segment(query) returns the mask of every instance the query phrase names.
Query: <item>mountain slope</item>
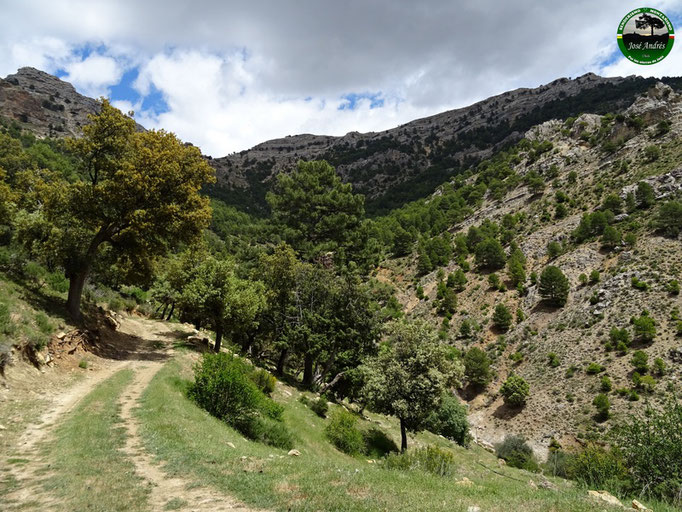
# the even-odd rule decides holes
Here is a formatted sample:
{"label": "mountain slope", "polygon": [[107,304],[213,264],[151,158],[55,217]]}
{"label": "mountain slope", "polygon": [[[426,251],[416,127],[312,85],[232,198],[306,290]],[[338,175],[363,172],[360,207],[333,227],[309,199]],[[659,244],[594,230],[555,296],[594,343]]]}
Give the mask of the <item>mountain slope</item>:
{"label": "mountain slope", "polygon": [[[579,440],[600,438],[599,433],[647,404],[661,404],[670,389],[680,391],[682,344],[678,325],[682,299],[669,285],[682,279],[680,236],[664,235],[657,227],[660,207],[665,201],[682,198],[682,97],[660,82],[618,117],[585,114],[566,123],[552,120],[533,128],[525,134],[530,143],[511,150],[505,162],[523,181],[496,200],[489,190],[479,208],[461,222],[450,227],[450,234],[466,236],[470,227],[493,222],[499,225],[512,215],[518,220],[511,231],[526,259],[526,273],[539,275],[547,265],[559,266],[570,282],[569,302],[561,309],[545,305],[532,278],[523,294],[515,290],[504,267],[496,272],[507,286],[500,291],[489,286],[489,271],[477,270],[474,256],[464,260],[473,270],[465,272],[468,282],[458,296],[457,310],[448,322],[436,311],[438,270],[419,277],[415,255],[386,261],[378,271],[378,278],[397,287],[399,298],[409,315],[425,318],[440,326],[446,340],[463,350],[476,346],[485,350],[492,359],[496,377],[482,394],[463,393],[470,404],[470,417],[480,439],[495,443],[511,432],[528,436],[540,452],[546,453],[552,437],[569,446]],[[609,247],[597,234],[578,241],[574,235],[585,214],[605,210],[605,198],[614,193],[624,202],[610,224],[620,234],[620,241]],[[506,407],[498,390],[512,371],[528,380],[532,392],[525,408],[517,410]],[[608,394],[614,419],[604,423],[595,422],[592,400],[602,391],[601,378],[608,375],[613,391]],[[655,386],[652,392],[633,381],[632,354],[637,350],[645,351]],[[503,334],[492,326],[492,314],[497,304],[505,304],[512,313],[520,310],[509,331]],[[654,320],[657,332],[652,342],[638,341],[631,320],[645,314]],[[627,207],[628,194],[635,193],[640,180],[652,185],[652,206]],[[625,329],[633,340],[628,350],[618,350],[610,339],[611,328]],[[545,189],[536,193],[522,183],[531,172],[543,177]],[[442,268],[445,276],[467,266],[455,259]],[[462,335],[459,330],[465,321],[473,326],[473,335]],[[653,369],[655,360],[660,357],[666,369],[662,375]],[[531,144],[544,144],[551,149],[538,156]],[[559,254],[549,255],[548,243],[557,242]],[[581,274],[588,276],[598,271],[598,278],[583,282]],[[565,205],[565,215],[556,215],[559,203]],[[549,353],[555,353],[558,364],[550,364]],[[420,286],[426,298],[418,297]]]}
{"label": "mountain slope", "polygon": [[[605,78],[589,73],[573,80],[562,78],[535,89],[519,89],[486,99],[473,105],[417,120],[383,132],[361,134],[355,131],[339,137],[304,134],[268,141],[248,150],[210,161],[217,171],[218,182],[211,190],[211,194],[253,212],[264,211],[264,198],[275,174],[292,169],[298,160],[325,159],[335,166],[344,181],[352,183],[356,190],[367,196],[368,211],[375,213],[383,212],[430,193],[447,178],[460,173],[476,162],[491,155],[495,150],[519,140],[531,126],[555,118],[563,119],[583,112],[602,113],[619,111],[631,104],[636,96],[645,92],[655,81],[638,77]],[[682,85],[682,80],[667,79],[672,85]]]}

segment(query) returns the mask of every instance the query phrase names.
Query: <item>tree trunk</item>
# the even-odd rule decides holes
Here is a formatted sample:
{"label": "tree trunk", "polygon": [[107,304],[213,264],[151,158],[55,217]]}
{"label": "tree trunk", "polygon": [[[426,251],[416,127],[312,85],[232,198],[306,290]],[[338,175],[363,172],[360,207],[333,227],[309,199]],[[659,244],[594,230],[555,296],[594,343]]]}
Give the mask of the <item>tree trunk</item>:
{"label": "tree trunk", "polygon": [[216,332],[216,337],[214,349],[215,352],[218,353],[220,352],[221,344],[223,333],[223,329],[222,325],[219,325],[216,329],[215,334]]}
{"label": "tree trunk", "polygon": [[401,440],[401,453],[404,453],[407,449],[407,437],[406,428],[404,420],[400,417]]}
{"label": "tree trunk", "polygon": [[175,302],[174,301],[171,305],[171,308],[169,313],[167,317],[166,316],[166,321],[170,321],[174,312],[175,304]]}
{"label": "tree trunk", "polygon": [[250,351],[254,339],[253,335],[249,334],[246,335],[245,334],[241,344],[241,348],[242,354],[247,355]]}
{"label": "tree trunk", "polygon": [[323,393],[337,384],[340,379],[344,376],[346,372],[342,371],[343,372],[338,373],[331,381],[321,386],[320,393]]}
{"label": "tree trunk", "polygon": [[285,369],[285,365],[288,354],[288,350],[287,348],[283,348],[280,353],[280,355],[277,363],[276,374],[279,376],[283,376],[284,374]]}
{"label": "tree trunk", "polygon": [[84,265],[70,277],[70,282],[67,303],[67,311],[74,320],[79,321],[82,319],[81,307],[81,298],[84,286],[90,271],[92,261],[96,258],[98,248],[100,244],[110,239],[111,233],[111,226],[103,226],[97,233],[91,241],[84,258]]}
{"label": "tree trunk", "polygon": [[167,309],[168,308],[168,304],[167,302],[163,304],[163,309],[161,315],[160,315],[162,319],[165,318]]}
{"label": "tree trunk", "polygon": [[306,354],[304,360],[304,367],[303,386],[307,388],[311,387],[313,383],[313,378],[314,374],[313,373],[314,359],[312,355]]}
{"label": "tree trunk", "polygon": [[82,318],[82,316],[80,308],[81,298],[85,283],[89,273],[89,267],[86,267],[79,272],[73,275],[70,280],[67,303],[67,310],[72,319],[79,322]]}

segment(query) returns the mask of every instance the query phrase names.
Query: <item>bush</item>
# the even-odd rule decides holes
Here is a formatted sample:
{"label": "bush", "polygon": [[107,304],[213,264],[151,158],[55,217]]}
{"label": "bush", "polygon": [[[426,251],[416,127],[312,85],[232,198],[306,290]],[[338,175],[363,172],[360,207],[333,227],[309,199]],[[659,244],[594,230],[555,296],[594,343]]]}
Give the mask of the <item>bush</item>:
{"label": "bush", "polygon": [[267,371],[264,369],[256,369],[250,373],[250,378],[257,386],[261,391],[267,395],[269,395],[274,391],[276,384],[277,379]]}
{"label": "bush", "polygon": [[548,362],[550,367],[555,368],[559,366],[560,362],[556,353],[552,352],[548,354]]}
{"label": "bush", "polygon": [[608,419],[610,414],[609,411],[610,407],[610,403],[607,396],[603,393],[599,393],[593,400],[593,404],[596,408],[598,413],[596,418],[600,421],[604,421]]}
{"label": "bush", "polygon": [[597,363],[592,362],[587,366],[586,371],[587,374],[594,375],[599,373],[605,370],[604,366],[601,365]]}
{"label": "bush", "polygon": [[600,383],[600,390],[606,393],[611,391],[612,389],[612,382],[610,378],[605,375],[601,378]]}
{"label": "bush", "polygon": [[46,314],[42,312],[38,312],[35,317],[35,321],[37,326],[41,333],[48,335],[52,333],[54,329],[54,326],[52,322]]}
{"label": "bush", "polygon": [[453,441],[462,446],[468,446],[471,440],[469,432],[469,425],[467,417],[467,407],[460,402],[458,398],[449,393],[445,393],[442,398],[440,407],[432,413],[427,422],[427,428],[431,431]]}
{"label": "bush", "polygon": [[126,304],[124,300],[122,298],[118,297],[113,297],[108,303],[108,309],[109,309],[116,312],[126,309]]}
{"label": "bush", "polygon": [[310,406],[311,410],[321,418],[325,418],[328,411],[328,403],[326,397],[321,396],[316,400],[310,402]]}
{"label": "bush", "polygon": [[597,270],[592,270],[590,274],[590,282],[595,283],[599,282],[600,280],[600,272]]}
{"label": "bush", "polygon": [[236,422],[235,427],[246,437],[254,441],[260,442],[264,444],[287,450],[293,448],[293,436],[287,427],[281,422],[269,417],[259,416],[250,416]]}
{"label": "bush", "polygon": [[365,443],[362,432],[357,427],[357,417],[351,413],[340,408],[332,413],[329,424],[325,428],[325,434],[330,441],[336,448],[345,453],[351,455],[358,455],[364,452],[365,448]]}
{"label": "bush", "polygon": [[602,447],[589,443],[584,449],[574,455],[571,459],[568,472],[571,477],[580,483],[591,488],[606,488],[619,493],[628,487],[628,471],[621,454],[617,449],[608,450]]}
{"label": "bush", "polygon": [[391,470],[399,470],[404,471],[419,470],[434,474],[443,477],[447,477],[452,475],[454,471],[454,457],[452,453],[434,446],[428,446],[425,448],[420,448],[400,454],[392,454],[387,456],[384,462],[384,468]]}
{"label": "bush", "polygon": [[537,471],[539,468],[531,447],[527,443],[524,437],[513,435],[507,435],[502,443],[495,446],[497,456],[505,461],[510,466],[531,471]]}
{"label": "bush", "polygon": [[564,451],[562,450],[550,451],[547,461],[543,466],[545,474],[550,473],[553,477],[569,478],[570,472],[570,468],[572,461],[572,456]]}
{"label": "bush", "polygon": [[634,367],[636,371],[642,374],[647,372],[649,368],[648,365],[648,356],[645,352],[641,350],[637,350],[632,357],[631,362]]}
{"label": "bush", "polygon": [[511,374],[504,383],[500,390],[505,403],[513,407],[518,407],[524,405],[529,394],[529,385],[523,378],[514,374]]}
{"label": "bush", "polygon": [[53,290],[59,293],[64,293],[68,291],[69,287],[69,281],[62,272],[57,271],[47,274],[45,280],[49,287]]}
{"label": "bush", "polygon": [[630,470],[634,487],[633,491],[669,501],[678,506],[682,505],[682,496],[680,492],[682,485],[682,443],[680,437],[682,430],[682,406],[677,400],[669,400],[660,411],[649,407],[644,415],[632,418],[612,431],[616,445],[620,448],[625,464]]}
{"label": "bush", "polygon": [[214,416],[224,421],[238,430],[248,438],[283,448],[291,447],[293,443],[291,435],[285,425],[281,423],[283,407],[266,396],[251,379],[253,372],[252,367],[233,355],[224,353],[204,353],[202,360],[194,367],[195,379],[189,390],[189,396],[200,406]]}
{"label": "bush", "polygon": [[9,336],[15,332],[16,327],[13,321],[12,322],[9,306],[5,303],[0,302],[0,334]]}
{"label": "bush", "polygon": [[644,154],[646,158],[649,162],[653,162],[654,161],[661,157],[660,156],[661,152],[659,147],[654,145],[651,145],[644,148]]}

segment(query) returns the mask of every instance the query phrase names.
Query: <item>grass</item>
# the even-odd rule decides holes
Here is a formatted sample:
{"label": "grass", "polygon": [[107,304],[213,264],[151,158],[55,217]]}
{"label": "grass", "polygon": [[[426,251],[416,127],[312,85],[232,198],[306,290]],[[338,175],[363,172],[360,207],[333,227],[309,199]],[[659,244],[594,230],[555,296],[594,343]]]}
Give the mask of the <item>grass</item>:
{"label": "grass", "polygon": [[[291,511],[333,510],[356,511],[395,510],[464,511],[473,504],[489,511],[520,509],[528,511],[595,511],[604,508],[589,501],[584,490],[561,482],[559,492],[532,488],[527,481],[538,476],[519,470],[497,467],[496,458],[479,448],[467,450],[430,434],[418,435],[411,445],[436,444],[452,452],[455,470],[451,477],[444,478],[418,471],[397,471],[384,469],[378,464],[339,453],[324,437],[324,421],[297,400],[299,394],[291,388],[284,394],[280,385],[274,397],[285,406],[284,421],[298,436],[295,447],[302,452],[300,457],[290,457],[283,451],[245,440],[239,433],[200,409],[186,397],[187,379],[191,376],[189,356],[185,355],[168,363],[154,378],[142,397],[142,406],[137,412],[142,423],[142,435],[145,447],[164,463],[164,470],[211,486],[253,506]],[[397,438],[397,424],[387,418],[372,415],[392,437]],[[472,487],[459,486],[454,482],[465,476],[474,482]],[[501,476],[479,465],[477,461],[506,475]]]}
{"label": "grass", "polygon": [[47,457],[50,461],[49,474],[44,482],[45,489],[64,500],[63,510],[146,511],[148,491],[143,485],[143,480],[135,474],[133,463],[122,452],[126,437],[124,428],[119,425],[119,397],[132,378],[132,370],[123,370],[106,380],[85,397],[77,408],[56,431],[56,440],[47,445]]}

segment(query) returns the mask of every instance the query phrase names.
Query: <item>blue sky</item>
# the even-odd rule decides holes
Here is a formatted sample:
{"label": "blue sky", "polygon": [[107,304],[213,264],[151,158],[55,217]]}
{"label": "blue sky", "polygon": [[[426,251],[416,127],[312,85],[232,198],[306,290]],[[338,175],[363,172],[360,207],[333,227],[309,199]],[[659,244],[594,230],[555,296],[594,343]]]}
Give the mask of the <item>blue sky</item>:
{"label": "blue sky", "polygon": [[[135,110],[137,121],[150,128],[164,128],[199,146],[205,153],[218,156],[247,148],[266,140],[299,133],[342,134],[352,131],[377,131],[474,102],[517,87],[535,87],[561,77],[575,77],[590,71],[607,76],[639,74],[645,76],[679,75],[682,68],[682,45],[679,41],[665,61],[653,66],[637,66],[621,57],[614,38],[620,18],[640,3],[629,0],[577,0],[561,3],[545,3],[534,0],[476,1],[433,0],[420,4],[407,0],[348,0],[342,3],[325,0],[274,1],[198,0],[194,3],[153,0],[52,1],[28,0],[6,4],[0,23],[0,77],[28,65],[56,74],[90,97],[107,96],[123,111]],[[662,0],[653,5],[667,14],[677,28],[682,26],[682,0]]]}

